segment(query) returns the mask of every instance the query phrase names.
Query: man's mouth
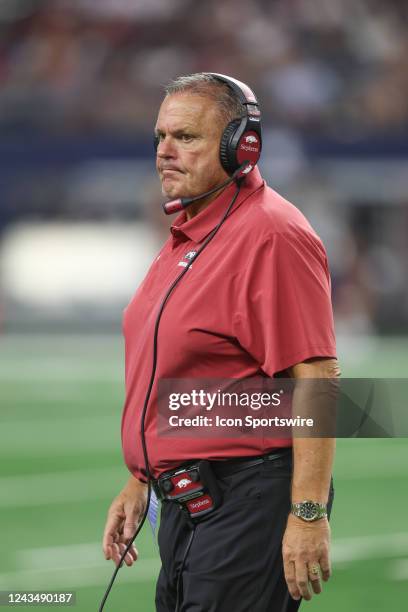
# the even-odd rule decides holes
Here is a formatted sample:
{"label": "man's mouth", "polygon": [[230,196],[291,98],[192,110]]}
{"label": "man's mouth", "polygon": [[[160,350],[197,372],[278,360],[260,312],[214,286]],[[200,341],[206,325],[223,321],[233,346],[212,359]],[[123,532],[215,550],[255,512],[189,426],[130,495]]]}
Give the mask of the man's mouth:
{"label": "man's mouth", "polygon": [[160,173],[160,179],[163,184],[168,184],[176,182],[178,182],[181,177],[183,176],[183,172],[177,169],[163,169]]}
{"label": "man's mouth", "polygon": [[163,168],[165,169],[161,169],[161,173],[163,176],[170,175],[170,176],[174,173],[182,173],[179,169],[173,168]]}

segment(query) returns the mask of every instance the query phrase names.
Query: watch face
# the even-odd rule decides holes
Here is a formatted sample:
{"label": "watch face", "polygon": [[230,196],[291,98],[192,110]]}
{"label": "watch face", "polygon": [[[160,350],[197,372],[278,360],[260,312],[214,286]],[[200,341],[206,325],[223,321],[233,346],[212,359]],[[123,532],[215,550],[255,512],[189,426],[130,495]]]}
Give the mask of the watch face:
{"label": "watch face", "polygon": [[300,512],[301,516],[304,520],[308,520],[310,521],[314,519],[317,515],[317,511],[316,504],[310,501],[305,502],[301,504]]}

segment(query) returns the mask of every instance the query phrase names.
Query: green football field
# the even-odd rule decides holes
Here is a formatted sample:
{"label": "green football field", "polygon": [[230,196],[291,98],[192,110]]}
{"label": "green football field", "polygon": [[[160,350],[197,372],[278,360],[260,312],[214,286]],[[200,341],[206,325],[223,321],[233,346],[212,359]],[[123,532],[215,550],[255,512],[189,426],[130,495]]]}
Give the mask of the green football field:
{"label": "green football field", "polygon": [[[121,337],[69,336],[0,336],[0,536],[0,590],[76,591],[77,611],[96,611],[113,569],[113,564],[104,560],[101,550],[101,537],[108,505],[127,479],[120,448],[120,421],[123,398],[123,362]],[[408,596],[408,440],[402,439],[360,439],[339,440],[335,469],[335,504],[332,517],[334,575],[322,595],[302,604],[302,610],[333,612],[404,612]],[[159,568],[158,553],[148,524],[137,542],[141,558],[132,568],[122,567],[105,609],[108,612],[154,612],[154,581]],[[374,340],[339,343],[339,352],[344,376],[387,377],[408,377],[408,340]]]}

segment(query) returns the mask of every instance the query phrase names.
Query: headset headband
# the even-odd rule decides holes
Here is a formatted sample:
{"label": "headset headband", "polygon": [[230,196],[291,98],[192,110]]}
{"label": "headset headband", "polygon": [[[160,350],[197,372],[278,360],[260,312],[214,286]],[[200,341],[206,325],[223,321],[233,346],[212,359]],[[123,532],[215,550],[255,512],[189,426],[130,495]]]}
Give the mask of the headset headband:
{"label": "headset headband", "polygon": [[254,104],[258,105],[257,99],[253,91],[244,83],[236,79],[222,74],[216,73],[205,73],[214,77],[230,86],[238,96],[242,104]]}

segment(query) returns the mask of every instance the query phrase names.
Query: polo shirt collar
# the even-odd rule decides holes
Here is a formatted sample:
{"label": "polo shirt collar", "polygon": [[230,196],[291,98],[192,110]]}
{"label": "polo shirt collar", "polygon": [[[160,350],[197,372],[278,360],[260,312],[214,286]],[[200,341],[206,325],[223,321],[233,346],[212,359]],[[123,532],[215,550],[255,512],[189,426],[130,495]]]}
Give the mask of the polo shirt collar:
{"label": "polo shirt collar", "polygon": [[[203,210],[190,220],[187,220],[186,211],[182,211],[171,226],[170,230],[175,240],[189,239],[197,243],[201,242],[218,224],[232,199],[236,189],[235,183],[232,183],[215,199]],[[253,193],[265,184],[257,167],[255,169],[246,177],[241,185],[240,192],[234,205],[232,210],[234,211]]]}

